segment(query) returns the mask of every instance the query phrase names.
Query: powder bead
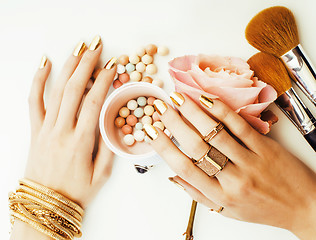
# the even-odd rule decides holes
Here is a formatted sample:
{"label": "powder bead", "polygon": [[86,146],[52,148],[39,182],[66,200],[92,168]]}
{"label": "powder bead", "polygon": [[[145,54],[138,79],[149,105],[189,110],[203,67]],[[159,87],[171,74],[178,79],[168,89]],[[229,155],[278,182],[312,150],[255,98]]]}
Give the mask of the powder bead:
{"label": "powder bead", "polygon": [[115,80],[113,83],[113,87],[116,89],[122,86],[123,85],[122,82],[118,81],[120,80]]}
{"label": "powder bead", "polygon": [[141,73],[137,71],[133,71],[130,75],[130,80],[133,82],[137,82],[141,80],[142,78],[142,74]]}
{"label": "powder bead", "polygon": [[147,65],[147,64],[151,64],[153,61],[153,57],[147,54],[146,54],[141,58],[143,59],[141,59],[143,63]]}
{"label": "powder bead", "polygon": [[131,55],[129,58],[129,62],[133,64],[137,64],[140,60],[140,57],[138,55],[134,54],[135,55]]}
{"label": "powder bead", "polygon": [[148,136],[145,136],[144,140],[146,143],[150,143],[150,140]]}
{"label": "powder bead", "polygon": [[146,65],[142,62],[140,62],[136,64],[136,70],[139,72],[144,72],[146,69]]}
{"label": "powder bead", "polygon": [[159,114],[155,111],[152,116],[152,117],[154,121],[159,121],[160,119]]}
{"label": "powder bead", "polygon": [[126,55],[122,55],[118,58],[118,62],[123,65],[124,65],[128,64],[129,60],[129,57]]}
{"label": "powder bead", "polygon": [[160,79],[154,79],[152,83],[152,84],[161,88],[162,88],[164,84],[162,80]]}
{"label": "powder bead", "polygon": [[125,67],[121,64],[117,64],[117,73],[120,74],[124,73],[125,71]]}
{"label": "powder bead", "polygon": [[132,115],[128,115],[130,116],[127,116],[126,121],[127,124],[131,126],[135,126],[137,122],[137,120],[136,116]]}
{"label": "powder bead", "polygon": [[121,128],[123,125],[124,127],[125,121],[126,120],[122,117],[118,117],[114,120],[116,121],[114,122],[116,127]]}
{"label": "powder bead", "polygon": [[123,83],[127,83],[130,79],[130,78],[129,74],[125,73],[119,75],[119,80]]}
{"label": "powder bead", "polygon": [[128,63],[125,67],[127,72],[133,72],[135,70],[135,66],[131,63]]}
{"label": "powder bead", "polygon": [[138,106],[137,102],[135,101],[137,100],[130,100],[129,102],[128,100],[127,107],[129,110],[135,110]]}
{"label": "powder bead", "polygon": [[146,71],[148,74],[153,75],[157,73],[157,69],[158,70],[156,65],[154,64],[149,64],[148,66],[147,64]]}
{"label": "powder bead", "polygon": [[158,55],[163,56],[165,56],[169,54],[169,49],[165,46],[159,46],[157,51]]}
{"label": "powder bead", "polygon": [[152,124],[152,118],[148,116],[144,116],[141,121],[142,121],[142,123],[143,125],[148,124]]}
{"label": "powder bead", "polygon": [[142,80],[142,82],[145,82],[152,83],[153,79],[151,77],[147,76],[145,76]]}
{"label": "powder bead", "polygon": [[124,135],[131,134],[133,130],[131,126],[129,125],[125,125],[122,127],[122,131]]}
{"label": "powder bead", "polygon": [[141,57],[145,54],[145,48],[143,47],[141,47],[137,49],[136,54]]}
{"label": "powder bead", "polygon": [[147,105],[146,107],[145,105],[144,111],[145,115],[150,116],[152,116],[154,112],[154,107],[149,105]]}
{"label": "powder bead", "polygon": [[127,134],[129,135],[125,135],[123,139],[124,143],[129,146],[133,145],[135,141],[134,136],[131,134]]}
{"label": "powder bead", "polygon": [[146,46],[146,53],[150,55],[153,55],[157,53],[157,46],[153,44],[150,44]]}
{"label": "powder bead", "polygon": [[144,115],[144,110],[141,108],[137,108],[133,111],[135,112],[133,113],[135,117],[140,118]]}
{"label": "powder bead", "polygon": [[143,124],[141,122],[137,122],[139,123],[136,123],[135,128],[138,130],[142,130],[143,128]]}
{"label": "powder bead", "polygon": [[138,105],[142,107],[146,105],[147,101],[148,100],[144,97],[138,97],[137,100]]}
{"label": "powder bead", "polygon": [[153,126],[159,128],[163,131],[165,127],[164,128],[164,124],[160,121],[155,121],[157,122],[154,122]]}
{"label": "powder bead", "polygon": [[128,115],[129,117],[130,111],[127,107],[122,107],[119,111],[119,115],[124,118],[126,118]]}
{"label": "powder bead", "polygon": [[134,135],[134,139],[139,142],[143,141],[145,136],[145,133],[144,132],[140,130],[136,130],[133,135]]}
{"label": "powder bead", "polygon": [[153,105],[153,104],[156,99],[157,98],[150,96],[152,97],[148,97],[147,102],[148,105]]}

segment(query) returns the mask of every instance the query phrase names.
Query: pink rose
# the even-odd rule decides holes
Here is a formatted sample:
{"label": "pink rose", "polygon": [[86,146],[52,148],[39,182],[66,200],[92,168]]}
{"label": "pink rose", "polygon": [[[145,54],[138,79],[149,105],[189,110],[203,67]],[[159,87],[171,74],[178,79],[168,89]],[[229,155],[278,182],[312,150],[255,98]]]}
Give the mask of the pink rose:
{"label": "pink rose", "polygon": [[201,93],[211,98],[218,98],[238,113],[257,130],[264,134],[269,133],[272,122],[276,119],[269,121],[264,121],[260,118],[263,110],[277,98],[277,93],[271,86],[257,79],[247,63],[242,59],[234,57],[224,57],[212,55],[201,55],[197,56],[185,56],[176,58],[169,62],[169,72],[175,83],[176,91],[183,92],[190,96],[194,100],[199,103],[198,99]]}

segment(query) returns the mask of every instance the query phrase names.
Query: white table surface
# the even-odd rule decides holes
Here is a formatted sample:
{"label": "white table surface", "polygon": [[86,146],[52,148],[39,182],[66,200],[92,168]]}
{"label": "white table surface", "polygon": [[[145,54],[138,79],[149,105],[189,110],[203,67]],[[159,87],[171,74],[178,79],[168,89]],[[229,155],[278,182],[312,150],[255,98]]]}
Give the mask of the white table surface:
{"label": "white table surface", "polygon": [[[42,55],[46,54],[53,63],[53,67],[49,85],[50,87],[65,60],[79,40],[83,39],[89,43],[96,33],[101,35],[104,44],[101,65],[112,56],[118,56],[124,53],[131,54],[140,46],[150,43],[169,46],[171,55],[157,59],[159,70],[158,76],[164,79],[167,91],[171,92],[173,85],[167,73],[167,62],[174,57],[182,55],[204,53],[237,56],[247,59],[257,51],[247,43],[244,37],[244,30],[249,20],[259,11],[267,7],[277,4],[286,6],[293,10],[297,20],[301,41],[310,58],[316,63],[316,35],[314,30],[316,2],[312,0],[290,1],[219,0],[189,1],[184,0],[152,1],[145,0],[93,1],[12,1],[0,0],[0,67],[1,81],[0,156],[1,163],[0,172],[0,235],[3,240],[8,238],[10,229],[7,204],[7,193],[16,187],[18,179],[22,177],[27,158],[30,134],[27,99],[33,75],[40,61]],[[182,234],[186,228],[190,209],[191,199],[182,191],[169,182],[167,177],[175,175],[164,162],[144,175],[137,174],[132,165],[121,159],[116,158],[112,177],[86,212],[83,231],[83,239],[91,240],[108,239],[168,240],[183,239]],[[263,240],[267,239],[288,240],[296,239],[290,232],[272,227],[235,221],[209,212],[207,208],[199,206],[197,212],[194,233],[195,239],[203,240],[210,239],[222,239]],[[275,106],[270,106],[279,117],[279,121],[273,128],[269,135],[274,138],[316,170],[315,153],[291,124]]]}

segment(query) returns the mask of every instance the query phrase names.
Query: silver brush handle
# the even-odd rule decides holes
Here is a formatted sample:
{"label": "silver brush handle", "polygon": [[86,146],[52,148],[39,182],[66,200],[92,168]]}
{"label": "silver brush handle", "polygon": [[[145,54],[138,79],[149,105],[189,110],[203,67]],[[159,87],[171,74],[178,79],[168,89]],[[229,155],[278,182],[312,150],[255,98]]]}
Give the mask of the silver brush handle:
{"label": "silver brush handle", "polygon": [[297,80],[296,83],[298,86],[305,94],[314,104],[316,107],[316,71],[310,60],[308,58],[301,45],[299,44],[288,52],[284,54],[281,58],[288,68],[290,70]]}
{"label": "silver brush handle", "polygon": [[279,96],[275,102],[287,116],[293,123],[303,135],[305,135],[311,132],[316,129],[316,121],[313,115],[312,114],[300,99],[293,88],[291,88],[283,94]]}

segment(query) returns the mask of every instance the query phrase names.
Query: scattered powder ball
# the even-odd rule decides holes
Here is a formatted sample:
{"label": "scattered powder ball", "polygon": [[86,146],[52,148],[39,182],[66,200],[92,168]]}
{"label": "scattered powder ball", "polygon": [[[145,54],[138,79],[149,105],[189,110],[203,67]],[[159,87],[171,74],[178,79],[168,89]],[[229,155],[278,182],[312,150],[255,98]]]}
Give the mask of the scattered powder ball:
{"label": "scattered powder ball", "polygon": [[121,64],[117,64],[117,73],[120,74],[124,73],[125,71],[125,66]]}
{"label": "scattered powder ball", "polygon": [[144,140],[146,143],[150,143],[150,140],[148,136],[146,136],[145,135]]}
{"label": "scattered powder ball", "polygon": [[153,61],[153,57],[147,54],[146,54],[141,58],[143,59],[141,59],[143,63],[147,65],[147,64],[151,64]]}
{"label": "scattered powder ball", "polygon": [[126,71],[129,72],[133,72],[135,69],[135,65],[131,64],[133,63],[128,63],[125,68],[126,68]]}
{"label": "scattered powder ball", "polygon": [[140,118],[144,115],[144,110],[141,108],[139,107],[135,109],[133,113],[135,117]]}
{"label": "scattered powder ball", "polygon": [[133,135],[134,135],[134,139],[139,142],[143,141],[145,136],[145,133],[144,132],[140,130],[136,130]]}
{"label": "scattered powder ball", "polygon": [[146,105],[147,99],[144,97],[138,97],[137,100],[138,105],[142,107],[144,107]]}
{"label": "scattered powder ball", "polygon": [[142,62],[140,62],[136,64],[136,69],[137,71],[142,73],[143,72],[146,70],[146,65]]}
{"label": "scattered powder ball", "polygon": [[131,126],[129,125],[125,125],[122,127],[122,131],[124,135],[131,134],[133,130]]}
{"label": "scattered powder ball", "polygon": [[113,83],[113,87],[116,89],[122,86],[123,84],[121,81],[117,80],[116,79]]}
{"label": "scattered powder ball", "polygon": [[143,125],[148,124],[152,124],[152,118],[149,116],[144,116],[141,120],[141,121]]}
{"label": "scattered powder ball", "polygon": [[151,77],[147,76],[145,76],[142,80],[142,82],[145,82],[152,83],[153,79]]}
{"label": "scattered powder ball", "polygon": [[139,123],[136,123],[135,128],[138,130],[142,130],[143,128],[143,124],[141,122],[137,122]]}
{"label": "scattered powder ball", "polygon": [[148,97],[147,102],[148,105],[153,105],[153,104],[156,99],[157,98],[150,96],[152,97]]}
{"label": "scattered powder ball", "polygon": [[151,75],[152,75],[156,74],[158,70],[156,65],[154,64],[150,64],[146,66],[146,72]]}
{"label": "scattered powder ball", "polygon": [[142,57],[145,53],[145,48],[143,47],[141,47],[137,49],[136,54],[140,57]]}
{"label": "scattered powder ball", "polygon": [[145,115],[150,116],[152,116],[154,112],[155,111],[153,106],[149,105],[147,105],[146,107],[145,105],[144,111]]}
{"label": "scattered powder ball", "polygon": [[137,64],[140,60],[140,57],[138,55],[134,54],[135,55],[131,55],[129,58],[129,62],[133,64]]}
{"label": "scattered powder ball", "polygon": [[122,65],[127,65],[129,61],[129,57],[126,55],[122,55],[118,58],[118,62]]}
{"label": "scattered powder ball", "polygon": [[129,110],[135,110],[138,106],[138,105],[136,100],[130,100],[129,102],[128,100],[127,107]]}
{"label": "scattered powder ball", "polygon": [[135,140],[133,135],[132,134],[128,134],[124,136],[123,140],[126,145],[130,146],[134,144]]}
{"label": "scattered powder ball", "polygon": [[125,121],[126,120],[122,117],[118,117],[114,120],[116,121],[114,122],[116,127],[121,128],[123,125],[124,127]]}
{"label": "scattered powder ball", "polygon": [[163,123],[161,121],[157,121],[155,122],[154,122],[153,126],[158,128],[162,130],[163,131],[164,131],[164,127],[165,128]]}
{"label": "scattered powder ball", "polygon": [[169,49],[165,46],[159,46],[157,51],[158,55],[163,56],[165,56],[169,54]]}
{"label": "scattered powder ball", "polygon": [[152,116],[152,117],[154,121],[159,121],[160,119],[159,114],[155,111]]}
{"label": "scattered powder ball", "polygon": [[146,49],[146,53],[150,55],[153,55],[157,53],[157,46],[153,44],[148,44],[150,45],[147,45],[145,49]]}
{"label": "scattered powder ball", "polygon": [[125,73],[119,75],[119,80],[123,83],[127,83],[130,79],[130,78],[129,74]]}
{"label": "scattered powder ball", "polygon": [[132,115],[128,115],[130,116],[127,116],[126,121],[127,124],[131,126],[135,126],[137,122],[137,120],[136,116]]}
{"label": "scattered powder ball", "polygon": [[119,115],[124,118],[126,118],[128,115],[129,117],[130,111],[127,107],[122,107],[119,111]]}
{"label": "scattered powder ball", "polygon": [[130,75],[130,80],[133,82],[137,82],[141,80],[142,78],[142,74],[141,73],[137,71],[133,71]]}

